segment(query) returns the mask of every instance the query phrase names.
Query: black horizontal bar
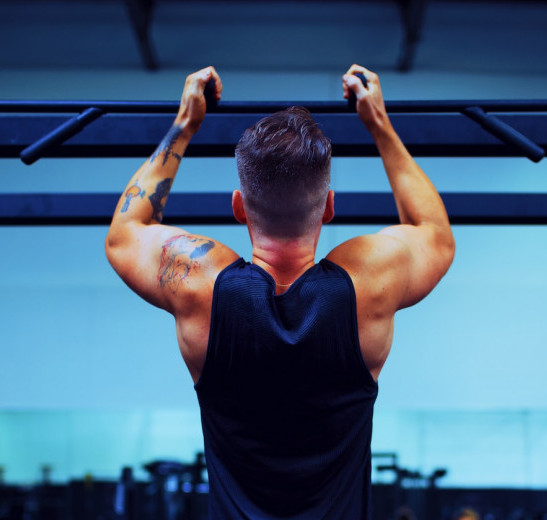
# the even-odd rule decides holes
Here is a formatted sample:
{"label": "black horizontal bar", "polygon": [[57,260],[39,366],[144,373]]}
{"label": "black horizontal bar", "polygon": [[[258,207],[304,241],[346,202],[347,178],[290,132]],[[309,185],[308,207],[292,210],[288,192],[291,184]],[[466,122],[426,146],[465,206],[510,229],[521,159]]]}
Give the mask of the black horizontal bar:
{"label": "black horizontal bar", "polygon": [[[0,113],[73,113],[80,112],[90,107],[96,107],[107,113],[128,114],[177,114],[179,102],[167,101],[102,101],[98,100],[84,101],[42,101],[38,100],[20,101],[0,100]],[[386,110],[391,113],[454,113],[461,112],[470,106],[478,106],[489,112],[547,112],[547,98],[538,100],[414,100],[404,101],[400,100],[386,101]],[[349,113],[355,110],[350,110],[347,101],[220,101],[216,107],[211,109],[211,113],[237,113],[241,114],[256,113],[271,113],[295,105],[307,107],[312,113]]]}
{"label": "black horizontal bar", "polygon": [[534,162],[539,162],[545,155],[545,150],[540,147],[526,136],[517,131],[512,126],[508,125],[495,116],[485,113],[483,109],[479,107],[469,107],[463,111],[463,114],[481,125],[481,127],[504,142],[520,149],[524,155]]}
{"label": "black horizontal bar", "polygon": [[[0,194],[0,225],[6,226],[73,225],[109,225],[120,194],[106,193],[99,194],[75,193],[52,193],[48,194]],[[537,193],[443,193],[442,196],[452,223],[472,225],[547,224],[547,194]],[[172,193],[164,213],[164,224],[235,224],[231,208],[231,193]],[[336,214],[333,224],[390,224],[399,222],[391,193],[336,193]]]}
{"label": "black horizontal bar", "polygon": [[[483,130],[480,126],[462,114],[396,114],[391,117],[394,127],[413,155],[439,157],[521,156],[522,152],[516,147],[507,145]],[[105,114],[60,146],[54,146],[45,153],[43,157],[147,157],[152,153],[172,124],[172,116],[164,114]],[[245,129],[252,125],[262,114],[208,114],[199,131],[192,140],[185,154],[190,157],[233,157],[235,147]],[[0,116],[0,158],[18,158],[22,150],[64,123],[71,116],[23,114]],[[358,157],[377,156],[378,152],[371,136],[355,114],[318,114],[314,117],[327,137],[331,139],[334,156]],[[525,135],[540,147],[547,148],[547,115],[530,113],[517,115],[500,115],[499,119]]]}
{"label": "black horizontal bar", "polygon": [[103,111],[95,107],[91,107],[86,109],[79,114],[71,118],[67,121],[24,149],[20,155],[23,162],[28,165],[32,164],[44,155],[46,151],[53,146],[62,144],[71,137],[77,134],[84,128],[103,114]]}

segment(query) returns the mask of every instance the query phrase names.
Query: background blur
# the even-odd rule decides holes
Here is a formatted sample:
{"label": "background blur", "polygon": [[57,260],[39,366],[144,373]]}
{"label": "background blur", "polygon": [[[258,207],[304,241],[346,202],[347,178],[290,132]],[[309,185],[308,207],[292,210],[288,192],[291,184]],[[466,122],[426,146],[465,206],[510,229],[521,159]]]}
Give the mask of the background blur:
{"label": "background blur", "polygon": [[[153,72],[144,66],[124,1],[0,1],[0,99],[57,99],[178,100],[186,74],[209,64],[215,65],[223,80],[225,100],[340,100],[342,95],[340,75],[355,61],[379,72],[386,100],[439,99],[547,99],[547,2],[430,2],[425,13],[421,37],[409,71],[399,71],[403,29],[396,2],[259,1],[158,1],[149,32],[159,68]],[[0,229],[0,460],[7,482],[37,482],[42,464],[52,465],[54,482],[91,474],[99,478],[117,478],[122,464],[136,467],[156,458],[191,459],[202,447],[199,412],[191,381],[177,350],[172,317],[140,300],[125,287],[109,266],[102,250],[106,227],[4,227]],[[428,474],[440,466],[449,470],[439,484],[453,486],[547,488],[547,391],[545,380],[547,333],[547,228],[543,226],[456,226],[457,254],[452,269],[427,301],[398,314],[393,352],[380,378],[372,451],[398,452],[402,466]],[[29,168],[17,160],[0,160],[0,190],[4,192],[120,192],[142,159],[43,159]],[[526,159],[417,159],[441,191],[547,192],[547,161],[535,164]],[[173,191],[228,191],[238,186],[233,159],[185,159]],[[389,191],[379,158],[333,160],[332,186],[339,191]],[[250,249],[245,228],[201,226],[190,230],[220,239],[249,259]],[[329,225],[320,240],[318,259],[344,239],[379,228]],[[374,473],[377,482],[387,477]]]}

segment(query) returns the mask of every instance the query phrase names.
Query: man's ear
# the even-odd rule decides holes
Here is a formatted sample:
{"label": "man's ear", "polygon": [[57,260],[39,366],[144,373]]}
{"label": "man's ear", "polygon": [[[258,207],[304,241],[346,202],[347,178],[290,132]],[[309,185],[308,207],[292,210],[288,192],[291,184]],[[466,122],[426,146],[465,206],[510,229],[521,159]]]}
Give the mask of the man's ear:
{"label": "man's ear", "polygon": [[234,190],[232,196],[232,208],[234,216],[237,221],[242,224],[247,224],[247,218],[244,207],[243,202],[242,194],[240,190]]}
{"label": "man's ear", "polygon": [[330,222],[334,217],[335,213],[334,208],[334,190],[329,190],[326,201],[325,208],[322,220],[323,224]]}

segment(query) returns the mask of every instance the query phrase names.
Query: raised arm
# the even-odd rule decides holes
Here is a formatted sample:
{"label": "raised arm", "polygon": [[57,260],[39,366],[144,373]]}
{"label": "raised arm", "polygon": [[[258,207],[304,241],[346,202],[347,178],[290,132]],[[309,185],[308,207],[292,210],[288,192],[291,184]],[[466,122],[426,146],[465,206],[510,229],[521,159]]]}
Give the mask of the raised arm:
{"label": "raised arm", "polygon": [[171,128],[154,153],[131,178],[118,203],[106,239],[105,249],[108,259],[121,278],[137,293],[155,305],[173,311],[172,299],[181,281],[188,275],[192,261],[209,253],[217,243],[207,238],[188,234],[178,228],[161,225],[163,211],[181,160],[192,137],[199,128],[204,118],[206,109],[204,87],[211,77],[215,80],[216,96],[220,98],[222,87],[220,79],[213,67],[207,67],[187,77],[178,113]]}
{"label": "raised arm", "polygon": [[[343,77],[344,96],[348,97],[351,89],[356,96],[358,115],[373,137],[382,159],[394,196],[401,224],[383,229],[374,239],[355,241],[353,245],[357,254],[361,248],[373,262],[375,257],[387,270],[396,309],[410,306],[424,297],[432,290],[449,268],[454,256],[455,245],[448,218],[443,202],[434,186],[409,153],[393,128],[386,111],[378,76],[364,67],[353,65]],[[354,73],[363,73],[367,79],[367,87],[363,85]]]}

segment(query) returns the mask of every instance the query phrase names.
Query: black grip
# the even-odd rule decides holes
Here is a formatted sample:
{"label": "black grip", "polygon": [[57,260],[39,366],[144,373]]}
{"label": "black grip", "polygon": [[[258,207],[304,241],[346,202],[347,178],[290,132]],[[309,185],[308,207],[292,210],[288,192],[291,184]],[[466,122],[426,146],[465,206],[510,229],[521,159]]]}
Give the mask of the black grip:
{"label": "black grip", "polygon": [[20,157],[23,162],[28,165],[32,164],[44,155],[49,148],[59,145],[75,135],[88,125],[99,117],[104,113],[101,109],[94,107],[90,107],[80,114],[71,118],[61,125],[34,143],[30,145],[20,152]]}
{"label": "black grip", "polygon": [[206,84],[204,88],[204,93],[206,104],[206,108],[207,112],[214,111],[218,105],[218,101],[216,97],[215,81],[212,77]]}
{"label": "black grip", "polygon": [[469,107],[463,110],[463,114],[479,124],[487,131],[502,141],[520,150],[523,154],[534,162],[539,162],[545,155],[545,150],[530,139],[512,127],[495,116],[488,114],[480,107]]}
{"label": "black grip", "polygon": [[[356,111],[356,104],[357,100],[355,94],[350,89],[350,92],[348,100],[348,107],[350,111]],[[354,73],[353,75],[359,78],[366,89],[367,86],[367,80],[364,74],[360,73]]]}

